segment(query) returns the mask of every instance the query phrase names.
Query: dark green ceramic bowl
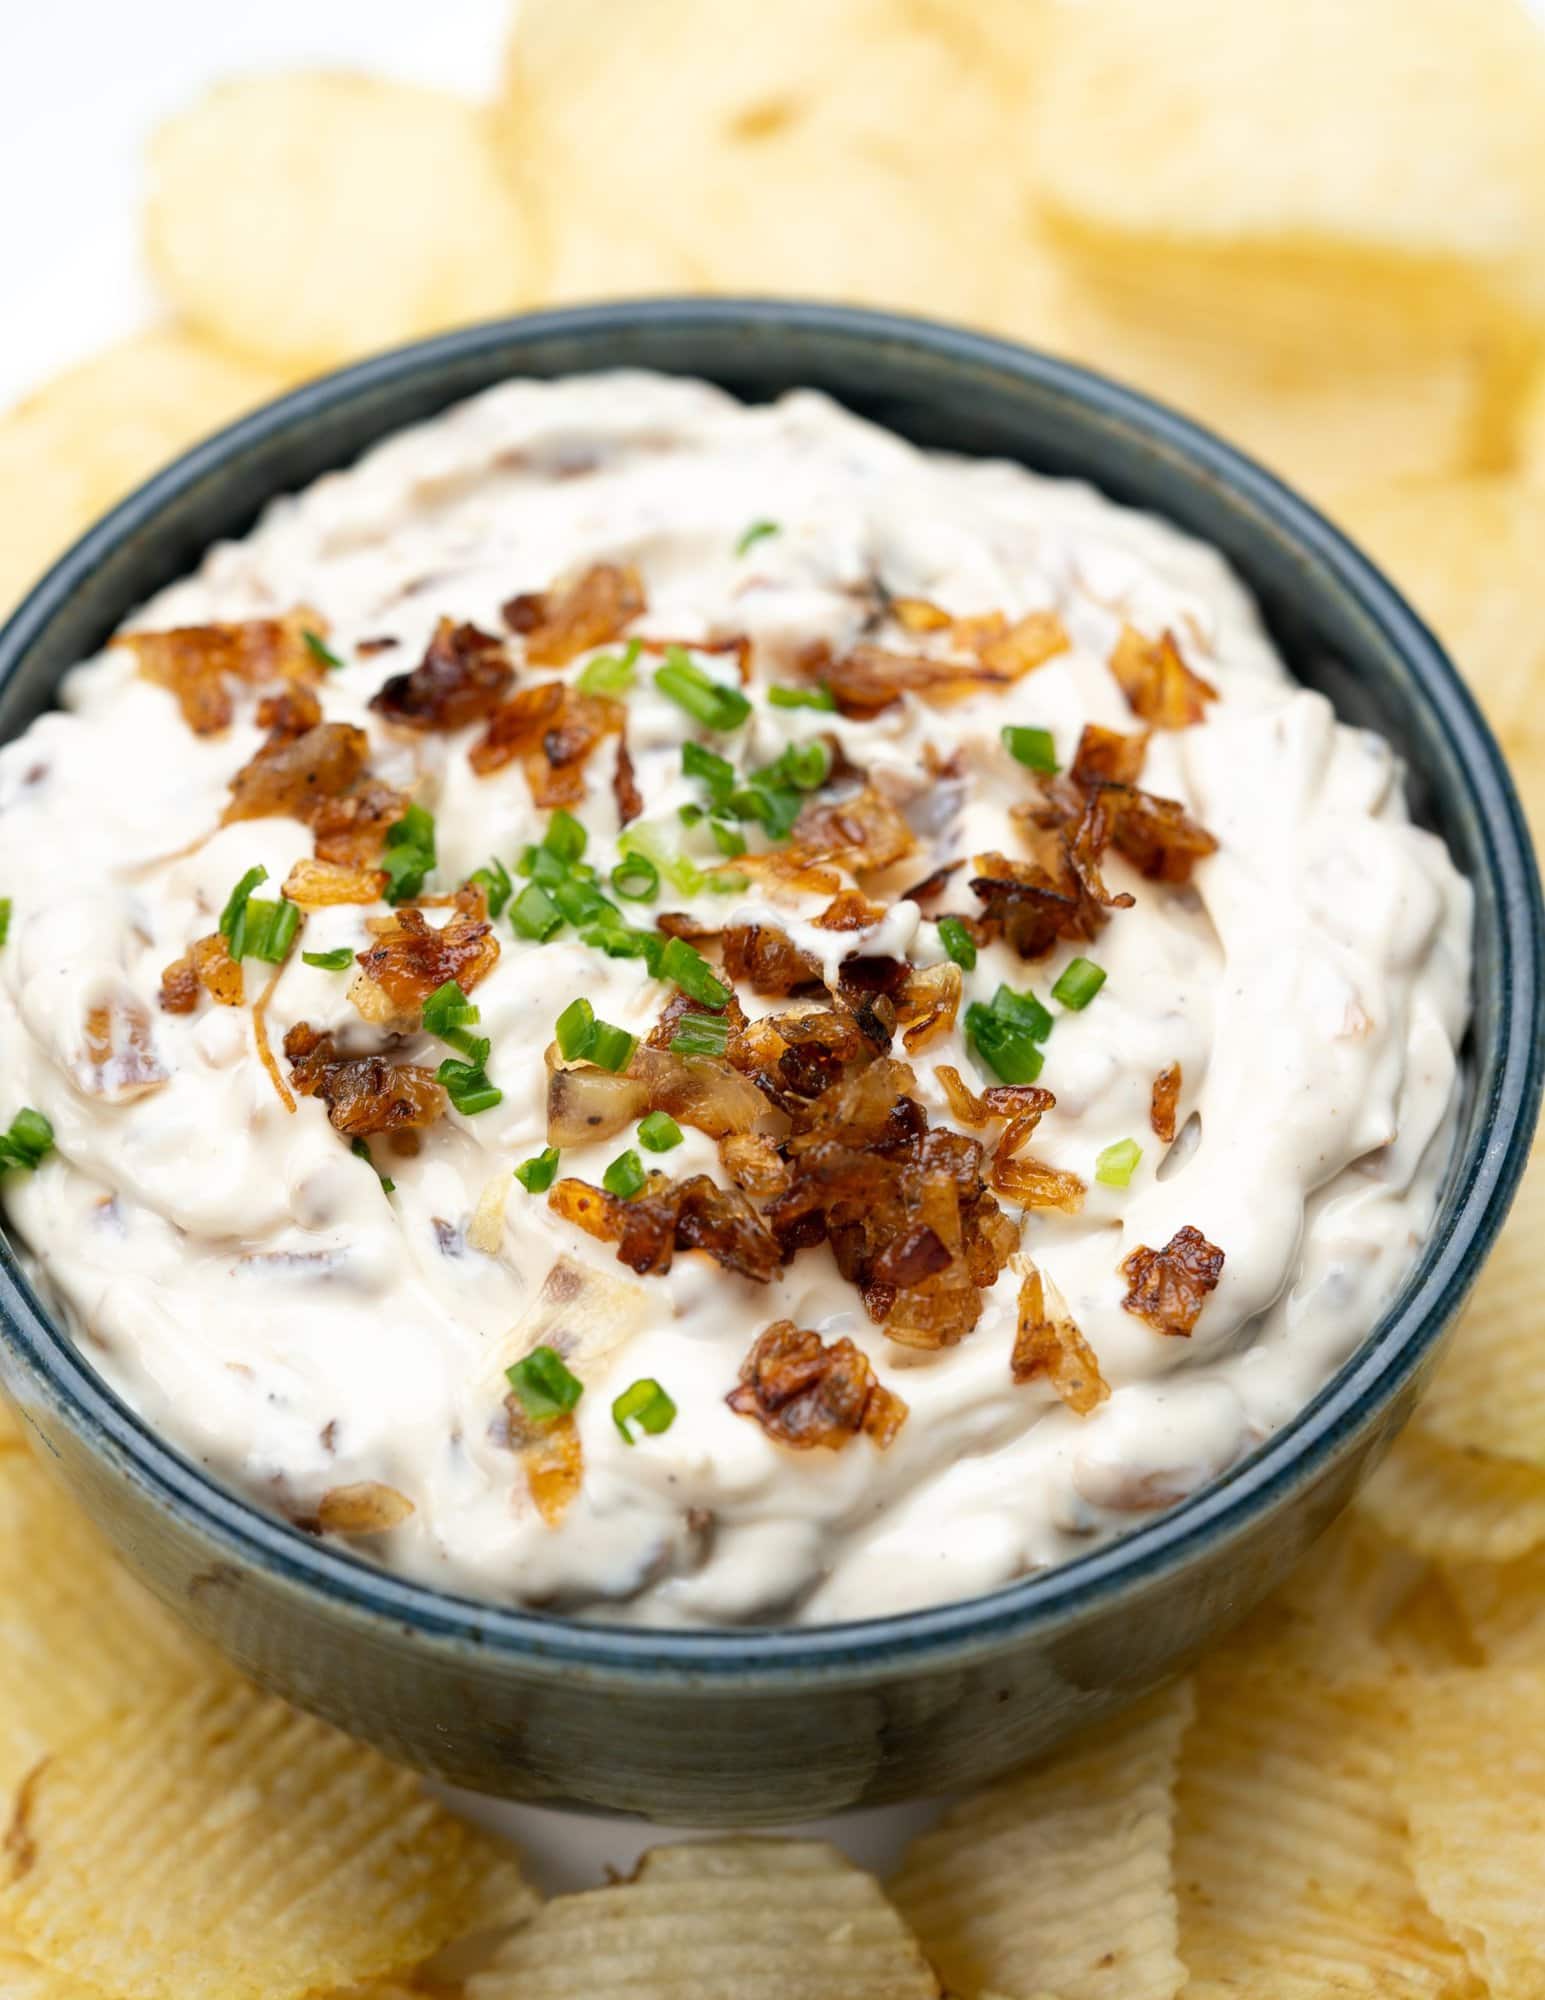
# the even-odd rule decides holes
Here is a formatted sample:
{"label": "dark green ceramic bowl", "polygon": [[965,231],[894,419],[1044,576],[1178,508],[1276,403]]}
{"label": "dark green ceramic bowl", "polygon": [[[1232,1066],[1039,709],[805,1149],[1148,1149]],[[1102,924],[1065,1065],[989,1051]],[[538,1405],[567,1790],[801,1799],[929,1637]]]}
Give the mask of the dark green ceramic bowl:
{"label": "dark green ceramic bowl", "polygon": [[362,364],[289,396],[199,447],[111,513],[41,583],[0,636],[0,739],[50,704],[61,673],[219,538],[243,534],[269,499],[350,461],[378,439],[510,375],[549,377],[626,365],[703,376],[751,400],[810,384],[923,445],[1000,456],[1095,482],[1116,500],[1154,510],[1222,549],[1258,596],[1286,659],[1348,719],[1381,731],[1405,756],[1414,811],[1442,834],[1476,890],[1475,994],[1460,1131],[1436,1223],[1399,1296],[1343,1369],[1293,1423],[1206,1490],[1109,1547],[985,1597],[895,1617],[817,1630],[641,1632],[493,1607],[388,1576],[283,1524],[222,1487],[139,1423],[49,1317],[9,1253],[0,1246],[0,1374],[36,1441],[128,1562],[181,1614],[256,1679],[425,1771],[493,1793],[692,1823],[738,1825],[796,1819],[982,1781],[1148,1690],[1256,1604],[1331,1520],[1405,1419],[1497,1232],[1526,1158],[1540,1087],[1541,912],[1534,864],[1519,807],[1498,751],[1443,651],[1387,582],[1316,513],[1256,466],[1171,412],[1062,362],[951,329],[877,314],[770,302],[663,301],[560,312],[467,330]]}

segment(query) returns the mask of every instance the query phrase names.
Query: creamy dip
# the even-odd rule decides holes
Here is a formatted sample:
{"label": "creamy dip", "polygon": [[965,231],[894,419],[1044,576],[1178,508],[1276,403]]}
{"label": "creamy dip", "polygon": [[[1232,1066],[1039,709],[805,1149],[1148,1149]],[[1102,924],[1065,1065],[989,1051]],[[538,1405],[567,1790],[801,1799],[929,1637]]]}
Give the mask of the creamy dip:
{"label": "creamy dip", "polygon": [[[487,725],[410,731],[367,706],[383,682],[416,666],[442,617],[498,638],[518,692],[548,678],[500,608],[602,564],[634,567],[648,602],[627,633],[683,642],[696,679],[738,688],[735,653],[692,643],[745,636],[747,720],[716,733],[654,684],[660,651],[638,654],[623,704],[645,843],[730,874],[681,749],[696,740],[750,771],[808,743],[833,792],[867,782],[907,820],[914,851],[863,885],[877,907],[867,930],[819,927],[829,896],[771,874],[620,905],[636,927],[664,912],[780,930],[836,983],[847,954],[948,965],[937,917],[982,918],[972,856],[1023,858],[1038,776],[1004,746],[1004,724],[1045,730],[1065,772],[1086,726],[1143,729],[1109,662],[1124,638],[1163,641],[1214,691],[1190,726],[1152,729],[1137,784],[1179,805],[1216,842],[1177,883],[1149,878],[1112,846],[1100,861],[1107,888],[1135,899],[1029,961],[980,921],[956,1023],[905,1060],[931,1126],[997,1139],[953,1116],[940,1065],[977,1092],[999,1081],[965,1032],[966,1007],[1008,987],[1050,1008],[1040,1085],[1055,1096],[1022,1152],[1083,1184],[1070,1212],[999,1200],[1016,1244],[963,1338],[934,1349],[894,1341],[820,1242],[759,1283],[682,1246],[667,1271],[637,1275],[513,1174],[547,1145],[547,1052],[560,1011],[583,996],[603,1022],[647,1036],[673,992],[645,963],[588,946],[571,924],[539,943],[494,919],[499,961],[471,994],[498,1102],[353,1151],[317,1095],[286,1107],[256,1048],[253,1002],[278,968],[248,957],[244,1004],[163,1008],[162,973],[215,925],[243,873],[261,864],[270,899],[313,848],[312,828],[287,815],[222,822],[234,776],[264,744],[253,688],[237,687],[230,726],[199,735],[121,645],[73,671],[53,712],[0,752],[0,893],[14,905],[0,960],[0,1129],[24,1106],[51,1122],[55,1151],[3,1180],[8,1215],[87,1356],[126,1401],[195,1460],[260,1502],[397,1570],[453,1591],[654,1625],[837,1621],[965,1596],[1066,1559],[1197,1490],[1295,1414],[1370,1331],[1429,1227],[1447,1154],[1468,991],[1471,895],[1437,838],[1409,824],[1395,754],[1289,678],[1241,587],[1218,556],[1160,521],[1012,465],[925,454],[809,392],[751,409],[697,382],[617,374],[495,389],[285,500],[131,621],[141,632],[305,613],[337,661],[311,687],[325,717],[369,732],[372,772],[434,815],[433,893],[520,855],[549,829],[519,758],[480,776],[467,755]],[[897,1429],[796,1449],[730,1398],[758,1335],[778,1320],[856,1347],[907,1413]],[[276,1071],[295,1023],[430,1070],[455,1050],[412,1024],[362,1019],[351,970],[389,910],[383,902],[312,908],[265,1005]],[[1037,614],[1066,642],[1026,673],[902,695],[870,716],[772,702],[860,646],[938,658]],[[1223,1257],[1189,1332],[1164,1331],[1131,1307],[1125,1261],[1190,1229]],[[1053,1286],[1109,1393],[1067,1400],[1048,1370],[1011,1370],[1025,1275]],[[541,1436],[504,1372],[540,1341],[577,1385],[562,1505],[541,1506]],[[585,763],[581,819],[601,890],[620,854],[613,735]],[[685,1123],[679,1147],[640,1158],[645,1171],[729,1181],[715,1139]],[[620,1429],[612,1404],[637,1381],[656,1383],[676,1412],[665,1430]],[[597,1186],[635,1132],[563,1149],[556,1173]],[[1082,1008],[1049,997],[1075,957],[1106,975]],[[1155,1133],[1154,1080],[1179,1065],[1172,1143]],[[749,1017],[830,1003],[738,986]],[[615,636],[555,669],[564,682],[625,649]],[[964,864],[931,896],[902,894],[946,863]],[[745,817],[736,824],[753,857],[776,844]],[[343,971],[303,961],[348,948]],[[113,1048],[90,1045],[107,1009]]]}

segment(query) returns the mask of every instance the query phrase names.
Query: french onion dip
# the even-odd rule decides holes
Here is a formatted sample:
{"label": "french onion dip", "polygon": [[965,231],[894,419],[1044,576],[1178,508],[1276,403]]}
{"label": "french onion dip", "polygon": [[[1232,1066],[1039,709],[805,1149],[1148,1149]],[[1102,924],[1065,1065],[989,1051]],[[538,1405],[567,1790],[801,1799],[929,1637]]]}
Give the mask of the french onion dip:
{"label": "french onion dip", "polygon": [[44,1288],[112,1388],[192,1459],[297,1525],[436,1586],[530,1606],[657,1625],[843,1621],[974,1594],[1066,1559],[1194,1493],[1295,1414],[1371,1330],[1430,1224],[1448,1148],[1469,982],[1470,893],[1438,839],[1409,823],[1395,754],[1290,678],[1226,564],[1164,523],[1015,466],[926,454],[809,392],[751,409],[698,382],[620,374],[496,388],[288,499],[145,608],[0,760],[0,1138],[6,1207]]}

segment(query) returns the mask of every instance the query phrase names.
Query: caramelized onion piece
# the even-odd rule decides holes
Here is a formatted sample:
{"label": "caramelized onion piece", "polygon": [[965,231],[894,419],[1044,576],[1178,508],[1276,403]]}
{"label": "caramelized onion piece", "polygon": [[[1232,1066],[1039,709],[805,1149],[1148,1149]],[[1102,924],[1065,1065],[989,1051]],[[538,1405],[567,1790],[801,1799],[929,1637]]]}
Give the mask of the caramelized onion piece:
{"label": "caramelized onion piece", "polygon": [[326,622],[300,609],[283,617],[120,634],[109,643],[133,652],[140,675],[175,694],[185,723],[197,734],[213,734],[229,726],[233,713],[232,683],[259,686],[282,680],[315,681],[320,670],[303,637],[306,630],[325,635]]}
{"label": "caramelized onion piece", "polygon": [[944,961],[932,966],[908,969],[906,980],[895,999],[898,1022],[902,1024],[903,1047],[912,1055],[954,1029],[963,990],[963,975],[960,967],[952,962]]}
{"label": "caramelized onion piece", "polygon": [[959,700],[986,686],[1008,684],[1069,648],[1071,642],[1061,619],[1052,613],[1033,613],[1011,625],[999,613],[980,619],[950,621],[952,640],[974,653],[974,659],[939,657],[923,653],[893,651],[871,644],[859,644],[824,667],[824,678],[843,714],[856,719],[870,719],[909,691],[933,701]]}
{"label": "caramelized onion piece", "polygon": [[1151,1126],[1157,1138],[1166,1143],[1172,1142],[1176,1134],[1178,1100],[1182,1086],[1182,1064],[1178,1060],[1157,1073],[1152,1086],[1150,1117]]}
{"label": "caramelized onion piece", "polygon": [[333,1037],[302,1022],[293,1025],[284,1038],[284,1054],[291,1064],[290,1081],[301,1095],[318,1097],[326,1104],[330,1121],[336,1130],[351,1138],[429,1126],[443,1114],[447,1097],[431,1070],[415,1065],[390,1063],[379,1055],[351,1057],[338,1054]]}
{"label": "caramelized onion piece", "polygon": [[240,1006],[244,1000],[244,982],[241,967],[230,959],[226,938],[217,932],[195,942],[184,956],[167,967],[162,977],[159,999],[162,1010],[173,1013],[188,1013],[194,1011],[200,990],[207,991],[219,1005]]}
{"label": "caramelized onion piece", "polygon": [[612,699],[585,695],[562,681],[549,681],[519,690],[492,713],[483,735],[472,746],[468,757],[476,773],[485,777],[520,757],[534,803],[545,809],[578,806],[586,796],[585,763],[605,736],[621,731],[626,715],[622,704]]}
{"label": "caramelized onion piece", "polygon": [[386,885],[386,876],[377,870],[303,858],[293,865],[281,890],[284,898],[305,909],[344,905],[368,905],[378,901]]}
{"label": "caramelized onion piece", "polygon": [[1134,627],[1125,624],[1108,664],[1133,712],[1156,728],[1175,730],[1199,723],[1204,719],[1206,702],[1217,698],[1217,689],[1186,666],[1173,634],[1166,629],[1157,640],[1150,640]]}
{"label": "caramelized onion piece", "polygon": [[1141,772],[1149,740],[1149,731],[1127,735],[1091,723],[1083,728],[1068,775],[1077,784],[1085,787],[1099,783],[1134,785]]}
{"label": "caramelized onion piece", "polygon": [[549,1195],[549,1205],[562,1216],[604,1240],[617,1241],[619,1260],[641,1275],[669,1270],[676,1249],[703,1249],[725,1268],[764,1284],[777,1274],[781,1260],[778,1244],[739,1189],[722,1189],[706,1176],[698,1175],[674,1182],[662,1178],[630,1201],[621,1201],[576,1179],[559,1180]]}
{"label": "caramelized onion piece", "polygon": [[439,928],[430,925],[420,909],[405,904],[387,918],[370,921],[377,941],[356,956],[363,975],[380,989],[395,1012],[414,1014],[441,985],[454,980],[467,995],[492,971],[501,951],[486,915],[486,907],[479,891],[473,889],[459,893],[457,913]]}
{"label": "caramelized onion piece", "polygon": [[582,1445],[574,1418],[566,1413],[540,1425],[526,1420],[516,1398],[509,1398],[506,1407],[511,1411],[511,1437],[519,1446],[529,1494],[547,1528],[556,1528],[581,1488],[583,1473]]}
{"label": "caramelized onion piece", "polygon": [[365,772],[371,747],[364,731],[345,723],[321,723],[294,739],[269,740],[231,781],[231,798],[222,817],[223,824],[263,817],[287,816],[309,823],[320,801],[346,794]]}
{"label": "caramelized onion piece", "polygon": [[733,1132],[719,1141],[719,1156],[726,1171],[735,1184],[751,1195],[769,1197],[783,1192],[790,1184],[790,1172],[772,1139],[765,1135],[753,1132]]}
{"label": "caramelized onion piece", "polygon": [[555,1043],[545,1052],[548,1067],[546,1143],[563,1148],[617,1136],[649,1110],[649,1089],[640,1077],[609,1072],[590,1065],[563,1068]]}
{"label": "caramelized onion piece", "polygon": [[626,827],[641,815],[644,809],[644,802],[637,785],[632,761],[624,733],[619,738],[612,783],[613,796],[618,815],[619,826]]}
{"label": "caramelized onion piece", "polygon": [[413,1504],[405,1495],[390,1486],[374,1481],[364,1481],[329,1489],[320,1497],[313,1523],[318,1533],[369,1534],[383,1532],[399,1525],[415,1512]]}
{"label": "caramelized onion piece", "polygon": [[1111,1394],[1101,1372],[1098,1359],[1068,1311],[1058,1291],[1032,1266],[1022,1282],[1018,1303],[1016,1335],[1010,1364],[1015,1383],[1024,1383],[1045,1375],[1065,1404],[1079,1416],[1086,1416]]}
{"label": "caramelized onion piece", "polygon": [[195,1010],[201,990],[201,983],[195,970],[190,951],[167,965],[162,974],[158,995],[158,1001],[162,1011],[174,1014],[188,1014]]}
{"label": "caramelized onion piece", "polygon": [[999,1194],[1027,1209],[1054,1209],[1067,1214],[1077,1213],[1082,1207],[1086,1192],[1085,1183],[1076,1175],[1036,1160],[1015,1155],[1005,1156],[1000,1144],[988,1169],[987,1179]]}
{"label": "caramelized onion piece", "polygon": [[318,800],[309,817],[315,856],[319,861],[349,869],[370,869],[379,857],[389,828],[402,818],[410,801],[407,795],[365,773],[358,784],[345,795]]}
{"label": "caramelized onion piece", "polygon": [[635,1051],[626,1076],[642,1083],[647,1099],[646,1109],[664,1112],[716,1139],[750,1131],[767,1112],[766,1101],[753,1084],[726,1061],[713,1057],[685,1056],[644,1044]]}
{"label": "caramelized onion piece", "polygon": [[1208,1295],[1215,1289],[1225,1263],[1225,1253],[1207,1240],[1198,1229],[1186,1224],[1158,1251],[1139,1244],[1118,1267],[1130,1286],[1122,1301],[1124,1309],[1145,1320],[1161,1334],[1186,1338],[1191,1334]]}
{"label": "caramelized onion piece", "polygon": [[647,609],[644,586],[636,567],[602,563],[591,566],[576,578],[540,593],[523,593],[506,602],[502,613],[511,630],[525,638],[525,659],[532,665],[557,668],[565,665],[583,653],[622,637],[630,623]]}
{"label": "caramelized onion piece", "polygon": [[879,1383],[866,1356],[846,1337],[827,1345],[818,1334],[783,1319],[766,1328],[757,1338],[740,1371],[740,1384],[726,1399],[732,1411],[755,1419],[774,1440],[797,1449],[838,1449],[860,1433],[868,1434],[882,1450],[893,1441],[908,1413],[906,1404]]}
{"label": "caramelized onion piece", "polygon": [[73,1070],[75,1080],[84,1093],[111,1103],[130,1102],[162,1086],[169,1077],[155,1050],[151,1017],[139,997],[127,990],[88,1010],[83,1026],[83,1053]]}
{"label": "caramelized onion piece", "polygon": [[1186,813],[1181,803],[1130,787],[1110,786],[1101,793],[1102,808],[1109,818],[1111,844],[1146,877],[1174,884],[1189,882],[1195,863],[1217,851],[1217,841]]}
{"label": "caramelized onion piece", "polygon": [[978,871],[969,884],[983,904],[986,919],[1022,958],[1031,959],[1046,955],[1064,934],[1082,935],[1079,889],[1068,873],[1059,880],[1037,862],[1015,862],[997,852],[976,856],[973,865]]}
{"label": "caramelized onion piece", "polygon": [[442,616],[420,663],[412,671],[388,677],[369,702],[370,709],[394,725],[420,732],[456,730],[493,712],[515,677],[501,640],[470,623],[459,623]]}
{"label": "caramelized onion piece", "polygon": [[901,812],[869,785],[839,801],[807,803],[795,824],[787,853],[790,862],[802,868],[827,862],[857,875],[886,868],[915,851],[916,839]]}
{"label": "caramelized onion piece", "polygon": [[885,905],[873,902],[857,889],[847,889],[840,892],[814,919],[816,927],[839,932],[870,929],[882,922],[887,913]]}
{"label": "caramelized onion piece", "polygon": [[268,731],[268,746],[274,748],[299,738],[323,721],[321,706],[312,688],[302,683],[293,683],[259,701],[256,712],[256,723]]}
{"label": "caramelized onion piece", "polygon": [[795,946],[786,933],[775,927],[751,924],[730,926],[723,931],[723,966],[726,977],[733,983],[745,983],[756,993],[788,995],[822,983],[822,968],[812,955]]}

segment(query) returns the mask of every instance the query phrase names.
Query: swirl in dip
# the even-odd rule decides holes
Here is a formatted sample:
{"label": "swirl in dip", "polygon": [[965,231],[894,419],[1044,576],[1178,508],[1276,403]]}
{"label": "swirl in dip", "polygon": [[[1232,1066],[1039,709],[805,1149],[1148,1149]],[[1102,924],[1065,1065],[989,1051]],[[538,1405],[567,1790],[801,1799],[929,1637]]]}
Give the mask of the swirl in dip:
{"label": "swirl in dip", "polygon": [[976,1593],[1085,1549],[1215,1477],[1303,1406],[1373,1326],[1430,1222],[1447,1149],[1468,990],[1470,895],[1439,840],[1409,824],[1393,752],[1290,679],[1225,564],[1167,525],[1014,466],[927,455],[808,392],[753,409],[692,381],[624,374],[499,388],[323,479],[154,601],[0,760],[0,891],[13,905],[0,964],[0,1127],[18,1112],[4,1197],[38,1272],[97,1368],[147,1420],[216,1474],[297,1523],[446,1589],[654,1624],[845,1620]]}

